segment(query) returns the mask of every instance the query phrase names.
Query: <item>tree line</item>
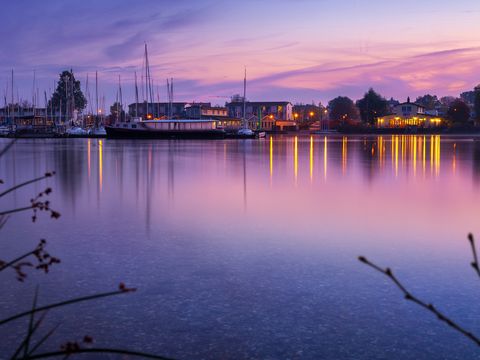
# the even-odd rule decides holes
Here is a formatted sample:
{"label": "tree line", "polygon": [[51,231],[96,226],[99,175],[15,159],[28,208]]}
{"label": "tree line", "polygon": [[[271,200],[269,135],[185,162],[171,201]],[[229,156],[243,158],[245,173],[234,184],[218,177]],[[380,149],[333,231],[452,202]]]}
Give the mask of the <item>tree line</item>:
{"label": "tree line", "polygon": [[[385,116],[391,113],[391,107],[400,103],[392,98],[388,100],[371,88],[363,95],[363,97],[355,102],[350,98],[342,96],[337,97],[328,102],[328,107],[330,120],[337,121],[343,124],[347,124],[354,120],[361,120],[364,125],[374,125],[376,118]],[[462,93],[459,98],[448,96],[439,98],[435,95],[428,94],[417,97],[414,103],[421,105],[428,111],[437,111],[442,114],[453,124],[467,124],[474,114],[474,120],[480,121],[480,86],[473,91]],[[473,114],[468,104],[468,103],[473,103]]]}

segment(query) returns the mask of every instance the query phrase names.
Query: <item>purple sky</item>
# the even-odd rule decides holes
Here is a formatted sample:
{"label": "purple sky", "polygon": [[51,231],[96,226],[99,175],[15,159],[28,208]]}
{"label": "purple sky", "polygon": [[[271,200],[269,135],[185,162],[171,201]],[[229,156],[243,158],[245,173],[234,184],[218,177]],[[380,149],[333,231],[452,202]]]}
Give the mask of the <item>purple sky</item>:
{"label": "purple sky", "polygon": [[88,72],[92,81],[95,70],[99,70],[100,90],[107,97],[107,107],[114,101],[120,74],[125,99],[129,102],[134,101],[134,71],[141,72],[144,41],[149,45],[151,70],[161,100],[166,101],[166,78],[175,78],[175,101],[207,101],[221,105],[233,94],[242,92],[244,65],[248,72],[248,98],[252,100],[287,100],[297,103],[326,102],[336,96],[343,95],[358,99],[370,86],[386,97],[403,99],[428,93],[456,96],[480,83],[480,2],[476,0],[402,0],[247,0],[243,1],[183,0],[101,0],[72,1],[68,0],[15,0],[2,5],[3,16],[0,25],[0,88],[2,97],[6,92],[11,69],[15,70],[15,96],[30,100],[32,96],[33,74],[35,69],[39,93],[50,92],[61,70],[72,68],[83,85]]}

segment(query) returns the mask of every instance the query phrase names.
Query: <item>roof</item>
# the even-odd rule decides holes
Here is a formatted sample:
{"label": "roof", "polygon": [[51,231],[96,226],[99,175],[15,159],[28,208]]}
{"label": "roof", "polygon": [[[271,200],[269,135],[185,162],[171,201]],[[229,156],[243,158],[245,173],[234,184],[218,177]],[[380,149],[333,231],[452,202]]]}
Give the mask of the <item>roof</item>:
{"label": "roof", "polygon": [[426,107],[422,105],[417,103],[407,102],[402,102],[404,103],[400,103],[394,106],[410,105],[413,105],[419,107],[424,108]]}

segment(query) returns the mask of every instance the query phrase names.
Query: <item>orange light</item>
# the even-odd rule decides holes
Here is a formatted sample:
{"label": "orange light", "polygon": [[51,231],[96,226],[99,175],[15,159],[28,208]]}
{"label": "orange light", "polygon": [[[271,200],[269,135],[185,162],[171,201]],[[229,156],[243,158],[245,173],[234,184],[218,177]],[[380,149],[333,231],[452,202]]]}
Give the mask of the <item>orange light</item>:
{"label": "orange light", "polygon": [[295,113],[294,116],[296,118],[300,115],[297,113]]}
{"label": "orange light", "polygon": [[269,118],[272,119],[275,117],[272,115],[270,115]]}
{"label": "orange light", "polygon": [[309,114],[311,118],[312,117],[314,116],[314,112],[310,112]]}

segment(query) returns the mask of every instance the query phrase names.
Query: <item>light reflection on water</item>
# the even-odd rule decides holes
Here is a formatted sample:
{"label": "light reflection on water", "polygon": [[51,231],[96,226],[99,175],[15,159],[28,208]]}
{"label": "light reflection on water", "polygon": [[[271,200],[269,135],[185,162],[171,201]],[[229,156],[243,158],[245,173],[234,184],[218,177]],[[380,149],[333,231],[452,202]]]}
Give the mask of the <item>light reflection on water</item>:
{"label": "light reflection on water", "polygon": [[[48,277],[32,276],[25,286],[6,279],[0,290],[9,294],[0,301],[2,316],[14,303],[22,309],[30,305],[31,298],[23,294],[36,281],[41,279],[44,302],[107,289],[123,281],[139,287],[139,292],[130,298],[88,304],[73,313],[49,313],[53,321],[68,317],[57,340],[74,338],[80,327],[87,333],[97,334],[96,342],[123,345],[128,339],[134,347],[178,358],[336,358],[340,359],[471,358],[477,351],[474,346],[410,304],[406,304],[394,288],[355,260],[360,253],[397,270],[399,275],[415,291],[435,303],[468,328],[480,332],[478,324],[479,309],[471,308],[478,297],[478,285],[468,266],[470,259],[465,233],[472,231],[480,234],[478,222],[480,193],[480,141],[472,138],[430,136],[326,137],[328,136],[280,136],[256,141],[120,141],[93,139],[19,141],[0,163],[1,173],[9,185],[54,169],[58,174],[47,183],[53,187],[52,205],[63,214],[57,223],[42,217],[36,225],[28,223],[29,215],[12,217],[1,236],[23,240],[6,242],[6,254],[15,254],[40,237],[48,238],[52,252],[64,260]],[[38,183],[29,191],[25,190],[8,199],[12,206],[22,204],[44,187]],[[6,331],[3,339],[12,339],[14,332]]]}

